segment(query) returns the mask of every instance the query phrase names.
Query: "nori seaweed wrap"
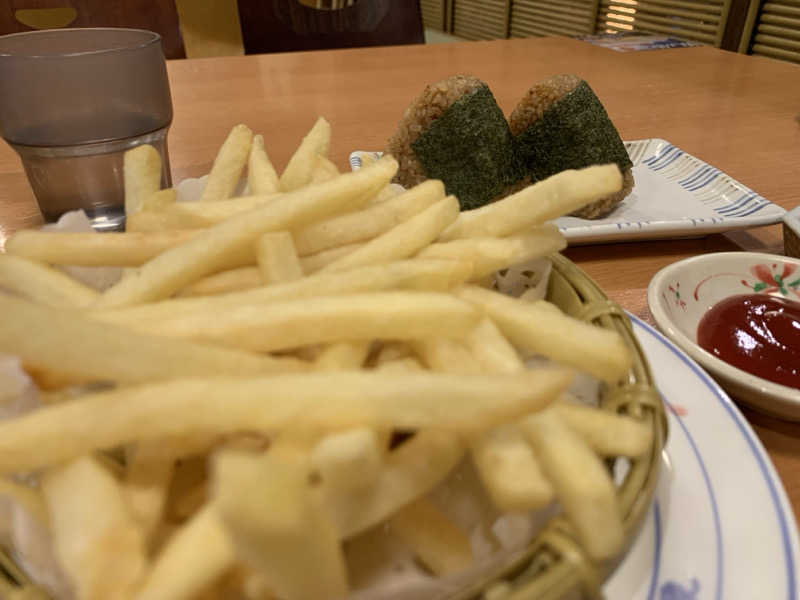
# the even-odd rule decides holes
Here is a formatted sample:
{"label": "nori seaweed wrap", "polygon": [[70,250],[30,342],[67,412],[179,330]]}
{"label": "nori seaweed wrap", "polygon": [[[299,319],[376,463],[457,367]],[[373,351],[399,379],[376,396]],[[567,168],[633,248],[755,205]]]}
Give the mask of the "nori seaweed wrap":
{"label": "nori seaweed wrap", "polygon": [[478,79],[470,76],[456,75],[426,87],[407,109],[394,134],[388,142],[387,151],[398,160],[400,166],[395,181],[407,187],[415,185],[428,178],[442,180],[448,193],[458,197],[462,210],[478,208],[504,195],[523,178],[514,150],[514,141],[507,122],[487,85]]}
{"label": "nori seaweed wrap", "polygon": [[633,187],[632,165],[622,140],[599,100],[585,81],[573,75],[557,75],[532,87],[510,115],[509,124],[515,138],[516,152],[526,174],[535,182],[567,169],[578,169],[597,164],[616,163],[623,175],[623,188],[618,192],[576,211],[573,215],[585,218],[599,218],[608,214],[629,194]]}

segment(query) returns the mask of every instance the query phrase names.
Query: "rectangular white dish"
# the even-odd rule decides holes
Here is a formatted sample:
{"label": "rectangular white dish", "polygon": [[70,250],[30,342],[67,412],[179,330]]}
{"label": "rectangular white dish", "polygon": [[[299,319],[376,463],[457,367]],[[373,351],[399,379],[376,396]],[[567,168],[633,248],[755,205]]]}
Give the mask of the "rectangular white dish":
{"label": "rectangular white dish", "polygon": [[[662,139],[654,138],[624,142],[632,161],[635,186],[631,194],[606,218],[591,220],[568,217],[559,218],[555,221],[571,245],[650,239],[701,237],[708,234],[779,223],[786,211],[714,167]],[[360,150],[350,154],[351,168],[356,169],[361,166]]]}

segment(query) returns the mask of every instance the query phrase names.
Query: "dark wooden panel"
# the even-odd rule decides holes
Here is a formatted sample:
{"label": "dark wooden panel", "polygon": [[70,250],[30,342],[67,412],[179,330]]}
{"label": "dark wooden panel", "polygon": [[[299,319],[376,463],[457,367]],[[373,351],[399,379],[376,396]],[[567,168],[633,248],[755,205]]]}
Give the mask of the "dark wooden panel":
{"label": "dark wooden panel", "polygon": [[732,0],[725,29],[720,47],[725,50],[737,51],[743,32],[750,3],[750,0]]}

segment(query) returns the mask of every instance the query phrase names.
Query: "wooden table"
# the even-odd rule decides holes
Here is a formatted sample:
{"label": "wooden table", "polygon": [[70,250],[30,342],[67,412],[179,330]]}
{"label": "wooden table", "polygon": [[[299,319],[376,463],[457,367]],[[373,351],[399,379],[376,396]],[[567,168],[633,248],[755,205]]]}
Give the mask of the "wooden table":
{"label": "wooden table", "polygon": [[[218,147],[232,125],[241,122],[264,134],[270,157],[281,168],[318,114],[332,122],[334,134],[333,160],[345,169],[349,152],[355,149],[381,149],[406,106],[425,84],[455,73],[472,73],[487,82],[507,114],[532,83],[556,73],[573,72],[588,80],[606,107],[624,139],[663,138],[715,166],[786,209],[800,204],[800,124],[795,120],[800,110],[800,66],[720,51],[708,47],[625,53],[619,53],[582,42],[559,38],[535,39],[173,61],[168,65],[176,117],[168,139],[174,180],[206,173]],[[565,253],[587,271],[614,300],[639,317],[652,322],[646,304],[646,286],[657,270],[675,261],[701,253],[728,250],[754,250],[781,254],[783,241],[778,225],[696,240],[631,243],[572,248]],[[800,426],[743,410],[769,452],[790,497],[796,516],[800,516]],[[39,214],[17,158],[7,146],[0,147],[0,246],[11,231],[40,224]]]}

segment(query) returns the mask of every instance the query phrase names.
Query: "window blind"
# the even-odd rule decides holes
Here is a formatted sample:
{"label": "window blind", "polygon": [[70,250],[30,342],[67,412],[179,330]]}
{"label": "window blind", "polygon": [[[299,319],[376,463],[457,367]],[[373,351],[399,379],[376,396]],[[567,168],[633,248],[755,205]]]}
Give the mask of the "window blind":
{"label": "window blind", "polygon": [[762,6],[751,42],[750,53],[757,55],[761,55],[800,63],[800,0],[780,0],[778,1],[766,1]]}
{"label": "window blind", "polygon": [[510,33],[511,37],[523,37],[557,35],[573,36],[593,33],[597,14],[597,8],[598,0],[513,0],[511,11]]}
{"label": "window blind", "polygon": [[421,0],[421,8],[424,27],[442,31],[446,31],[445,22],[445,0]]}
{"label": "window blind", "polygon": [[509,0],[454,0],[453,9],[453,21],[452,34],[467,39],[475,40],[486,39],[500,39],[508,37]]}
{"label": "window blind", "polygon": [[600,0],[597,23],[597,32],[610,32],[627,31],[671,35],[720,47],[730,6],[730,0]]}

